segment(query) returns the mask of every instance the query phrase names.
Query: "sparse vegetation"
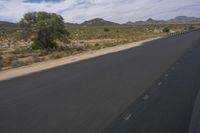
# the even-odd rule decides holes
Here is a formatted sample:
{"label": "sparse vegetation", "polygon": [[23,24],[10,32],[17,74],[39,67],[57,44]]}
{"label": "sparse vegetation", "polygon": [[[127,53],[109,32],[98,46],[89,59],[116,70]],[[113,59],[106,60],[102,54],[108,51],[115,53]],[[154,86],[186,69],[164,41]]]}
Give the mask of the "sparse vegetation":
{"label": "sparse vegetation", "polygon": [[53,59],[58,59],[64,57],[68,55],[66,52],[62,51],[61,52],[55,51],[56,52],[52,52],[50,55],[50,58]]}
{"label": "sparse vegetation", "polygon": [[20,60],[15,60],[11,62],[11,66],[14,68],[22,66],[29,64],[25,62]]}
{"label": "sparse vegetation", "polygon": [[[129,43],[149,38],[154,37],[165,35],[169,32],[176,32],[193,29],[193,28],[200,27],[200,24],[179,24],[152,25],[132,26],[118,25],[106,26],[108,25],[100,26],[94,26],[94,22],[92,26],[84,27],[77,27],[75,26],[63,27],[63,21],[61,17],[54,14],[48,14],[41,12],[39,16],[39,22],[30,23],[37,15],[37,13],[27,14],[24,18],[20,23],[21,26],[25,24],[24,28],[19,27],[15,24],[6,25],[0,32],[0,69],[6,69],[14,67],[18,67],[38,62],[65,57],[71,55],[80,53],[91,50],[96,50],[121,44]],[[26,22],[27,19],[31,27]],[[58,31],[53,28],[58,28]],[[42,16],[46,16],[43,18]]]}

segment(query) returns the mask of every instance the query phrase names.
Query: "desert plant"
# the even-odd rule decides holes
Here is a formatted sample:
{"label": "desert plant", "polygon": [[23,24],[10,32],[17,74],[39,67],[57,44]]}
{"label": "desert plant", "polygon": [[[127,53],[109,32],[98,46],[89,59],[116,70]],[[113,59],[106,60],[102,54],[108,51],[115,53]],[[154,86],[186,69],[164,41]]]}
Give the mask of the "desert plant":
{"label": "desert plant", "polygon": [[162,31],[166,33],[170,32],[170,29],[166,27],[166,29],[165,27]]}
{"label": "desert plant", "polygon": [[[3,68],[3,57],[0,55],[0,71]],[[0,53],[1,54],[1,53]]]}
{"label": "desert plant", "polygon": [[93,46],[97,47],[101,45],[99,43],[94,43],[96,44]]}
{"label": "desert plant", "polygon": [[105,33],[106,32],[109,32],[111,30],[108,28],[104,28]]}
{"label": "desert plant", "polygon": [[1,59],[0,61],[0,69],[1,71],[3,67],[3,63]]}
{"label": "desert plant", "polygon": [[42,58],[36,55],[32,56],[32,61],[33,63],[40,62],[46,59],[44,58]]}
{"label": "desert plant", "polygon": [[9,66],[12,62],[13,61],[17,59],[17,56],[15,54],[9,53],[11,54],[6,54],[4,60],[4,64],[5,66]]}
{"label": "desert plant", "polygon": [[34,34],[34,36],[32,48],[35,49],[49,49],[56,48],[57,44],[56,46],[55,40],[57,39],[60,39],[65,40],[63,39],[64,37],[66,41],[67,40],[69,36],[69,32],[66,31],[63,19],[61,16],[54,13],[38,12],[34,12],[32,13],[28,13],[24,15],[24,17],[19,23],[20,26],[23,27],[23,31],[28,32],[30,32]]}
{"label": "desert plant", "polygon": [[58,59],[66,56],[66,53],[64,52],[53,52],[50,56],[51,59]]}
{"label": "desert plant", "polygon": [[20,67],[26,65],[27,65],[27,63],[23,61],[19,60],[16,60],[12,61],[11,65],[13,68]]}
{"label": "desert plant", "polygon": [[189,26],[189,30],[191,30],[195,29],[195,27],[191,25]]}

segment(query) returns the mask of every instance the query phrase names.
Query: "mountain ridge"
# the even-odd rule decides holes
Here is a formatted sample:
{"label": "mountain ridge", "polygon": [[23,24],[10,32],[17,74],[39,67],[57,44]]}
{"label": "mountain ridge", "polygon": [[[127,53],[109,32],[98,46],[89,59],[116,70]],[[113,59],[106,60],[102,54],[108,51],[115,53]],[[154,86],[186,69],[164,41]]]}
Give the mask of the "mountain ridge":
{"label": "mountain ridge", "polygon": [[82,22],[84,23],[79,24],[84,27],[97,26],[115,26],[120,25],[120,24],[106,20],[105,20],[101,18],[96,18],[86,21]]}
{"label": "mountain ridge", "polygon": [[[124,25],[131,26],[148,25],[152,25],[169,24],[179,24],[196,23],[200,23],[200,18],[196,17],[179,16],[176,17],[168,20],[156,20],[152,18],[149,18],[145,21],[134,21],[136,22],[128,21],[127,23],[121,24],[114,22],[110,21],[100,18],[96,18],[85,21],[79,24],[78,23],[74,23],[66,22],[65,25],[67,27],[86,27],[103,26],[115,26]],[[10,26],[17,24],[15,23],[5,21],[0,21],[0,26],[5,26],[3,25]]]}
{"label": "mountain ridge", "polygon": [[124,24],[127,25],[150,25],[155,24],[153,25],[164,24],[180,24],[195,23],[200,23],[200,18],[194,17],[181,16],[177,16],[177,17],[167,20],[155,20],[151,18],[150,18],[145,21],[139,21],[133,22],[129,21],[126,23]]}

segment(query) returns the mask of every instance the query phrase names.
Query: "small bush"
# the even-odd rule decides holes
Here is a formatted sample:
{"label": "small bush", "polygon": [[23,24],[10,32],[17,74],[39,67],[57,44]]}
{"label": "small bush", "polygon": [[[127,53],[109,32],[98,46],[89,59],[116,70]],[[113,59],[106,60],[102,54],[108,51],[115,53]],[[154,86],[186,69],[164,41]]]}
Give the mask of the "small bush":
{"label": "small bush", "polygon": [[18,60],[14,60],[13,62],[12,60],[11,66],[14,68],[20,67],[26,65],[27,65],[27,63],[23,61]]}
{"label": "small bush", "polygon": [[97,47],[101,45],[99,43],[94,43],[96,44],[93,46]]}
{"label": "small bush", "polygon": [[57,44],[54,42],[49,42],[48,47],[47,49],[47,46],[46,46],[39,41],[35,39],[34,41],[33,39],[33,42],[31,46],[33,50],[46,49],[48,50],[57,48]]}
{"label": "small bush", "polygon": [[3,59],[0,55],[0,71],[3,67]]}
{"label": "small bush", "polygon": [[2,69],[4,65],[3,64],[3,57],[1,55],[2,55],[4,54],[0,52],[0,67],[0,71]]}
{"label": "small bush", "polygon": [[4,58],[2,57],[3,53],[1,51],[0,54],[0,60]]}
{"label": "small bush", "polygon": [[3,62],[4,61],[0,60],[0,71],[3,67]]}
{"label": "small bush", "polygon": [[106,32],[109,32],[111,30],[107,28],[104,28],[105,33]]}
{"label": "small bush", "polygon": [[58,59],[66,56],[66,53],[64,52],[53,52],[50,56],[51,59]]}
{"label": "small bush", "polygon": [[5,55],[4,62],[5,66],[7,66],[11,64],[12,62],[13,61],[17,59],[17,56],[14,54],[7,54],[9,55]]}
{"label": "small bush", "polygon": [[166,33],[170,32],[170,29],[168,28],[164,28],[162,31]]}
{"label": "small bush", "polygon": [[34,63],[43,61],[44,59],[45,58],[41,58],[36,55],[35,54],[32,58],[32,62]]}
{"label": "small bush", "polygon": [[39,49],[34,52],[36,52],[38,56],[44,56],[48,55],[50,51],[46,50]]}
{"label": "small bush", "polygon": [[40,44],[42,43],[36,40],[34,40],[33,45],[32,43],[31,48],[34,50],[43,49],[42,45],[43,46],[44,45]]}
{"label": "small bush", "polygon": [[189,30],[191,30],[195,29],[195,27],[191,25],[189,26]]}

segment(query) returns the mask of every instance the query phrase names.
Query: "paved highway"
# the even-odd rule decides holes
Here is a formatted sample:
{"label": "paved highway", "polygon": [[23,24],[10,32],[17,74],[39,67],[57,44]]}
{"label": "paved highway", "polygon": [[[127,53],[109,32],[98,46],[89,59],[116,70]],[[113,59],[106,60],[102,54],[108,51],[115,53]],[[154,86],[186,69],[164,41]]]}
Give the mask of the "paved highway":
{"label": "paved highway", "polygon": [[[200,45],[196,45],[187,52],[167,71],[163,75],[159,80],[158,84],[155,84],[147,90],[143,97],[142,97],[125,111],[124,111],[122,115],[120,116],[108,126],[104,133],[189,133],[189,128],[191,124],[190,133],[199,133],[200,109],[199,107],[200,103],[200,56]],[[194,102],[196,105],[194,109]],[[193,114],[193,120],[191,120]],[[198,42],[200,43],[200,38]],[[199,92],[199,96],[197,95]],[[126,117],[129,116],[129,118]]]}
{"label": "paved highway", "polygon": [[[158,82],[160,86],[159,79],[183,54],[199,43],[200,37],[200,31],[196,31],[190,33],[157,40],[146,43],[144,45],[127,50],[71,64],[62,66],[52,69],[29,75],[18,78],[0,82],[0,132],[5,133],[90,133],[99,133],[103,131],[119,131],[124,129],[117,130],[114,128],[116,124],[114,123],[121,123],[121,121],[116,119],[135,102],[136,102],[141,95],[153,85]],[[179,91],[174,92],[167,88],[165,90],[167,94],[170,93],[172,97],[176,96]],[[142,126],[143,123],[141,119],[138,119],[138,125]],[[178,105],[180,99],[173,98]],[[185,91],[182,92],[184,97],[189,91]],[[193,95],[189,95],[189,99],[193,99]],[[191,113],[187,110],[182,112]],[[128,122],[129,116],[126,117]],[[163,104],[167,103],[167,99]],[[149,116],[147,112],[145,115]],[[149,118],[156,118],[152,116]],[[147,96],[146,100],[149,101]],[[155,105],[151,108],[156,107]]]}

